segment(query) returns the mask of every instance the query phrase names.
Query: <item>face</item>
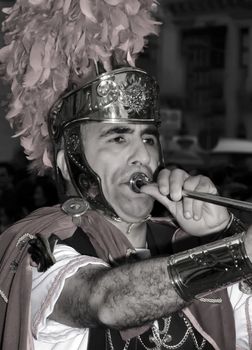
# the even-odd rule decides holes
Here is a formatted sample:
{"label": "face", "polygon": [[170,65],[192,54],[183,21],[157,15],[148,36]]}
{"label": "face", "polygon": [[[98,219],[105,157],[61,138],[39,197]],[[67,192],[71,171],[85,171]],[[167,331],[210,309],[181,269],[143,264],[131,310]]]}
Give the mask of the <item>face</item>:
{"label": "face", "polygon": [[103,193],[106,199],[113,208],[119,217],[128,222],[137,222],[149,215],[152,209],[154,201],[150,196],[133,192],[129,185],[129,181],[133,173],[141,171],[150,177],[152,177],[160,163],[158,134],[156,126],[150,125],[126,124],[101,123],[91,122],[82,126],[82,137],[86,158],[91,168],[100,176],[101,180]]}

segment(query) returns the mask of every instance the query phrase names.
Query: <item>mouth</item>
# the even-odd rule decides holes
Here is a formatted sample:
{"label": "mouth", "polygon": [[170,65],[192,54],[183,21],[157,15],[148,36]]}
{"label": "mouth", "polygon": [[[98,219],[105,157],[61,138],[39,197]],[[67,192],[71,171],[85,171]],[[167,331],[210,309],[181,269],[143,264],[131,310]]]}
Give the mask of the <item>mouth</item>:
{"label": "mouth", "polygon": [[145,185],[152,182],[153,180],[152,172],[145,169],[144,171],[138,170],[136,170],[132,173],[125,174],[124,178],[121,182],[121,184],[126,186],[131,190],[131,194],[132,192],[134,193],[141,194],[140,188],[144,185]]}
{"label": "mouth", "polygon": [[144,173],[142,172],[137,172],[133,174],[132,175],[129,181],[129,185],[132,190],[133,191],[137,193],[141,193],[140,188],[141,190],[141,187],[148,184],[152,182],[152,179]]}
{"label": "mouth", "polygon": [[137,171],[139,172],[135,172],[128,176],[127,175],[127,180],[125,179],[126,180],[122,182],[122,185],[127,186],[127,187],[130,191],[131,195],[135,194],[134,193],[138,196],[142,194],[142,195],[146,195],[143,193],[141,193],[140,189],[142,186],[152,182],[152,176],[146,174],[146,172],[141,172]]}

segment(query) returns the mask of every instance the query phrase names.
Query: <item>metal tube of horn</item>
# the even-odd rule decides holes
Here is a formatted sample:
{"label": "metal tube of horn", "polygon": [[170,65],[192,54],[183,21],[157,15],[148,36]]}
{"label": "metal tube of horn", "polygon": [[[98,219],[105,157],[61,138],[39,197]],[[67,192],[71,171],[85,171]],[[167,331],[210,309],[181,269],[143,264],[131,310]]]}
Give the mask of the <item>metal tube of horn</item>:
{"label": "metal tube of horn", "polygon": [[[218,205],[223,206],[230,208],[238,209],[246,211],[252,211],[252,203],[244,201],[237,200],[207,193],[193,191],[183,190],[183,197],[186,197]],[[140,193],[140,188],[145,185],[152,183],[152,181],[146,174],[139,172],[135,172],[131,177],[129,182],[132,190],[137,193]]]}

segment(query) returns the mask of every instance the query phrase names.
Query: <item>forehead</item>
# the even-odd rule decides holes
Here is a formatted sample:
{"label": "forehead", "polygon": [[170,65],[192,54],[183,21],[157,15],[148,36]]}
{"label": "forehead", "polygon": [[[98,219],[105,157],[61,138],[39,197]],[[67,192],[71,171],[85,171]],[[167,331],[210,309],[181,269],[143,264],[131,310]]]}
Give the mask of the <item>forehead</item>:
{"label": "forehead", "polygon": [[142,134],[144,133],[157,134],[157,130],[158,130],[156,126],[152,124],[144,124],[122,123],[104,123],[96,122],[92,121],[94,122],[89,122],[83,125],[82,126],[82,132],[84,132],[86,137],[92,134],[92,136],[103,137],[109,136],[110,134],[123,133],[131,133],[129,134],[138,133]]}

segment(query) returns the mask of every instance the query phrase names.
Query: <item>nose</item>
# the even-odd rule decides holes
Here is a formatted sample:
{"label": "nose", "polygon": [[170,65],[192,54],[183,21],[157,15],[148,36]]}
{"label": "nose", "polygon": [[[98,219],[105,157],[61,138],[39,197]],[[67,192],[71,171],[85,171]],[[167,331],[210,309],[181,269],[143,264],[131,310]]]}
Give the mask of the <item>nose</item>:
{"label": "nose", "polygon": [[139,142],[135,143],[132,147],[130,154],[129,161],[129,165],[149,165],[151,158],[150,154],[146,146],[141,139]]}

